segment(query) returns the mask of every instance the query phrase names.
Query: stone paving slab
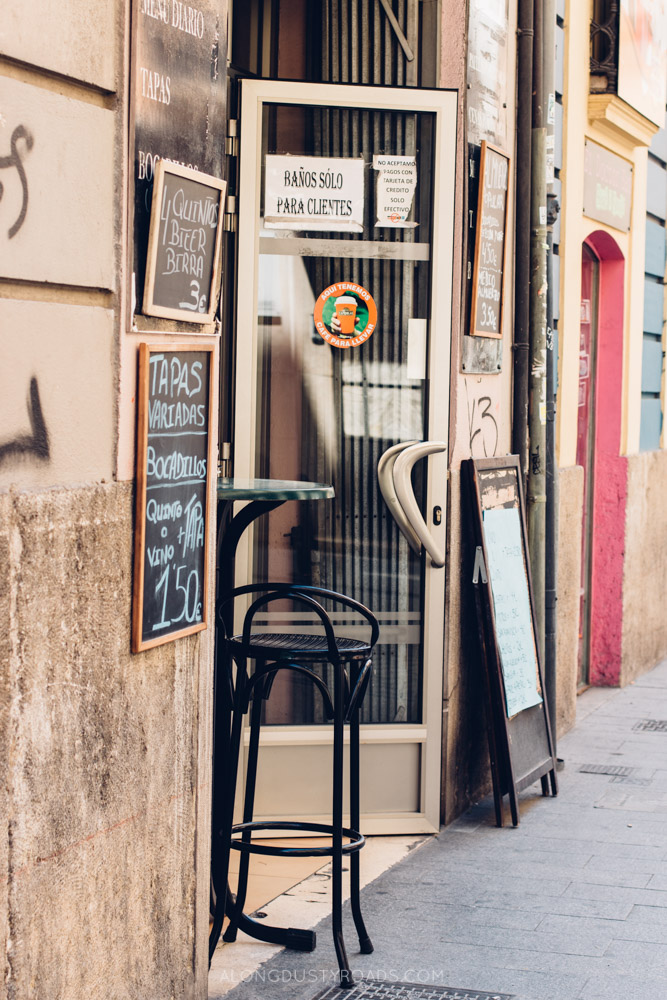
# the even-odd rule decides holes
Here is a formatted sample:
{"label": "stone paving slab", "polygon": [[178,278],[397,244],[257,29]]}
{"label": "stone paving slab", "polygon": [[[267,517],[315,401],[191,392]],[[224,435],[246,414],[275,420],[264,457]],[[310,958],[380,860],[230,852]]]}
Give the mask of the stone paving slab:
{"label": "stone paving slab", "polygon": [[591,978],[579,994],[573,994],[580,1000],[652,1000],[663,997],[665,993],[665,979],[654,979],[633,975],[613,974],[603,974],[597,979]]}
{"label": "stone paving slab", "polygon": [[[359,955],[349,910],[345,916],[346,940],[354,975],[512,994],[519,1000],[650,1000],[667,994],[667,733],[632,729],[641,719],[667,720],[667,661],[628,688],[591,690],[579,699],[578,724],[558,745],[566,768],[559,774],[560,796],[542,798],[538,784],[521,795],[521,826],[496,829],[490,799],[471,808],[464,816],[369,884],[362,893],[362,908],[376,951],[371,955]],[[317,927],[318,947],[313,954],[280,951],[227,994],[229,1000],[311,1000],[322,988],[335,982],[336,965],[328,918]],[[611,775],[579,772],[582,764],[636,768],[626,782]]]}

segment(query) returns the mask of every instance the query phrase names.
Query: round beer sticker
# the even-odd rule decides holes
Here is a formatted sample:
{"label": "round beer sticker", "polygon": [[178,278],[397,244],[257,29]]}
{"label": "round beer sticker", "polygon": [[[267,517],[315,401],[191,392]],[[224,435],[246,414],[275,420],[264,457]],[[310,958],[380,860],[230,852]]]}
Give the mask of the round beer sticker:
{"label": "round beer sticker", "polygon": [[346,348],[359,346],[369,338],[375,329],[377,321],[377,311],[375,303],[369,292],[361,286],[351,282],[337,282],[327,287],[318,297],[314,310],[315,326],[320,335],[333,347]]}

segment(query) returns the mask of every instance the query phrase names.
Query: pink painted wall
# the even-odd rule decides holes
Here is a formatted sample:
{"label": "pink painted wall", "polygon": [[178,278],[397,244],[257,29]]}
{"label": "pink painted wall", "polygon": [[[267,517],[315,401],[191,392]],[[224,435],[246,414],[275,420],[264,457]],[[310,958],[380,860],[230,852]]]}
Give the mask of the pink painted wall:
{"label": "pink painted wall", "polygon": [[625,261],[617,244],[609,234],[599,231],[590,235],[586,242],[600,259],[600,273],[597,369],[596,421],[595,436],[591,602],[591,635],[590,684],[610,687],[619,684],[621,668],[623,608],[623,572],[625,548],[625,520],[627,500],[627,458],[620,455],[623,369],[623,337]]}

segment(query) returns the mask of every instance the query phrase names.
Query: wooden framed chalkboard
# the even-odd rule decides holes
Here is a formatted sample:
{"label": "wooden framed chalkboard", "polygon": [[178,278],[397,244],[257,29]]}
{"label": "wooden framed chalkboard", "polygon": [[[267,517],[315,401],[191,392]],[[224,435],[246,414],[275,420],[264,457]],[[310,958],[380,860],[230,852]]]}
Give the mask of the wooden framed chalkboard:
{"label": "wooden framed chalkboard", "polygon": [[466,461],[475,553],[473,573],[481,653],[487,681],[487,721],[497,824],[503,824],[503,796],[509,793],[511,814],[514,825],[519,823],[518,793],[540,778],[543,794],[557,794],[556,769],[543,673],[534,623],[535,619],[521,475],[518,456]]}
{"label": "wooden framed chalkboard", "polygon": [[209,530],[211,519],[209,479],[214,473],[212,450],[213,347],[198,345],[169,347],[141,344],[139,354],[136,511],[135,516],[132,652],[137,652],[207,628]]}
{"label": "wooden framed chalkboard", "polygon": [[510,156],[489,143],[482,141],[479,170],[479,185],[471,299],[470,335],[501,339],[504,290],[506,238],[510,165]]}
{"label": "wooden framed chalkboard", "polygon": [[143,313],[150,315],[202,324],[211,323],[217,306],[220,284],[221,241],[226,182],[182,165],[160,160],[156,168],[153,190],[143,305]]}

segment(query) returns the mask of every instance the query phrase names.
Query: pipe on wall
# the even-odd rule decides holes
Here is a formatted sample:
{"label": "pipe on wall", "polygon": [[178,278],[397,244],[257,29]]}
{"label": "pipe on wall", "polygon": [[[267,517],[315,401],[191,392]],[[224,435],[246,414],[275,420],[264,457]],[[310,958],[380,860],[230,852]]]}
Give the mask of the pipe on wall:
{"label": "pipe on wall", "polygon": [[[553,256],[553,229],[559,208],[550,178],[554,173],[547,173],[547,330],[546,475],[545,569],[545,682],[554,750],[557,756],[557,658],[556,654],[557,630],[556,604],[557,600],[557,513],[558,492],[555,431],[556,423],[556,346],[554,332],[554,319]],[[556,19],[555,0],[544,0],[544,89],[547,105],[547,136],[554,135],[555,95],[555,25]],[[551,169],[553,172],[553,152]]]}
{"label": "pipe on wall", "polygon": [[529,333],[530,315],[529,293],[530,277],[531,166],[532,126],[533,44],[533,0],[518,0],[517,54],[516,190],[515,235],[515,312],[514,329],[512,450],[520,459],[522,473],[525,479],[528,462]]}
{"label": "pipe on wall", "polygon": [[546,128],[544,70],[544,0],[534,0],[532,127],[530,255],[530,308],[529,339],[530,343],[528,420],[529,432],[529,458],[527,482],[527,524],[536,616],[536,631],[541,654],[544,663],[545,587],[546,442],[546,341],[547,252],[546,235],[547,214],[546,203]]}

